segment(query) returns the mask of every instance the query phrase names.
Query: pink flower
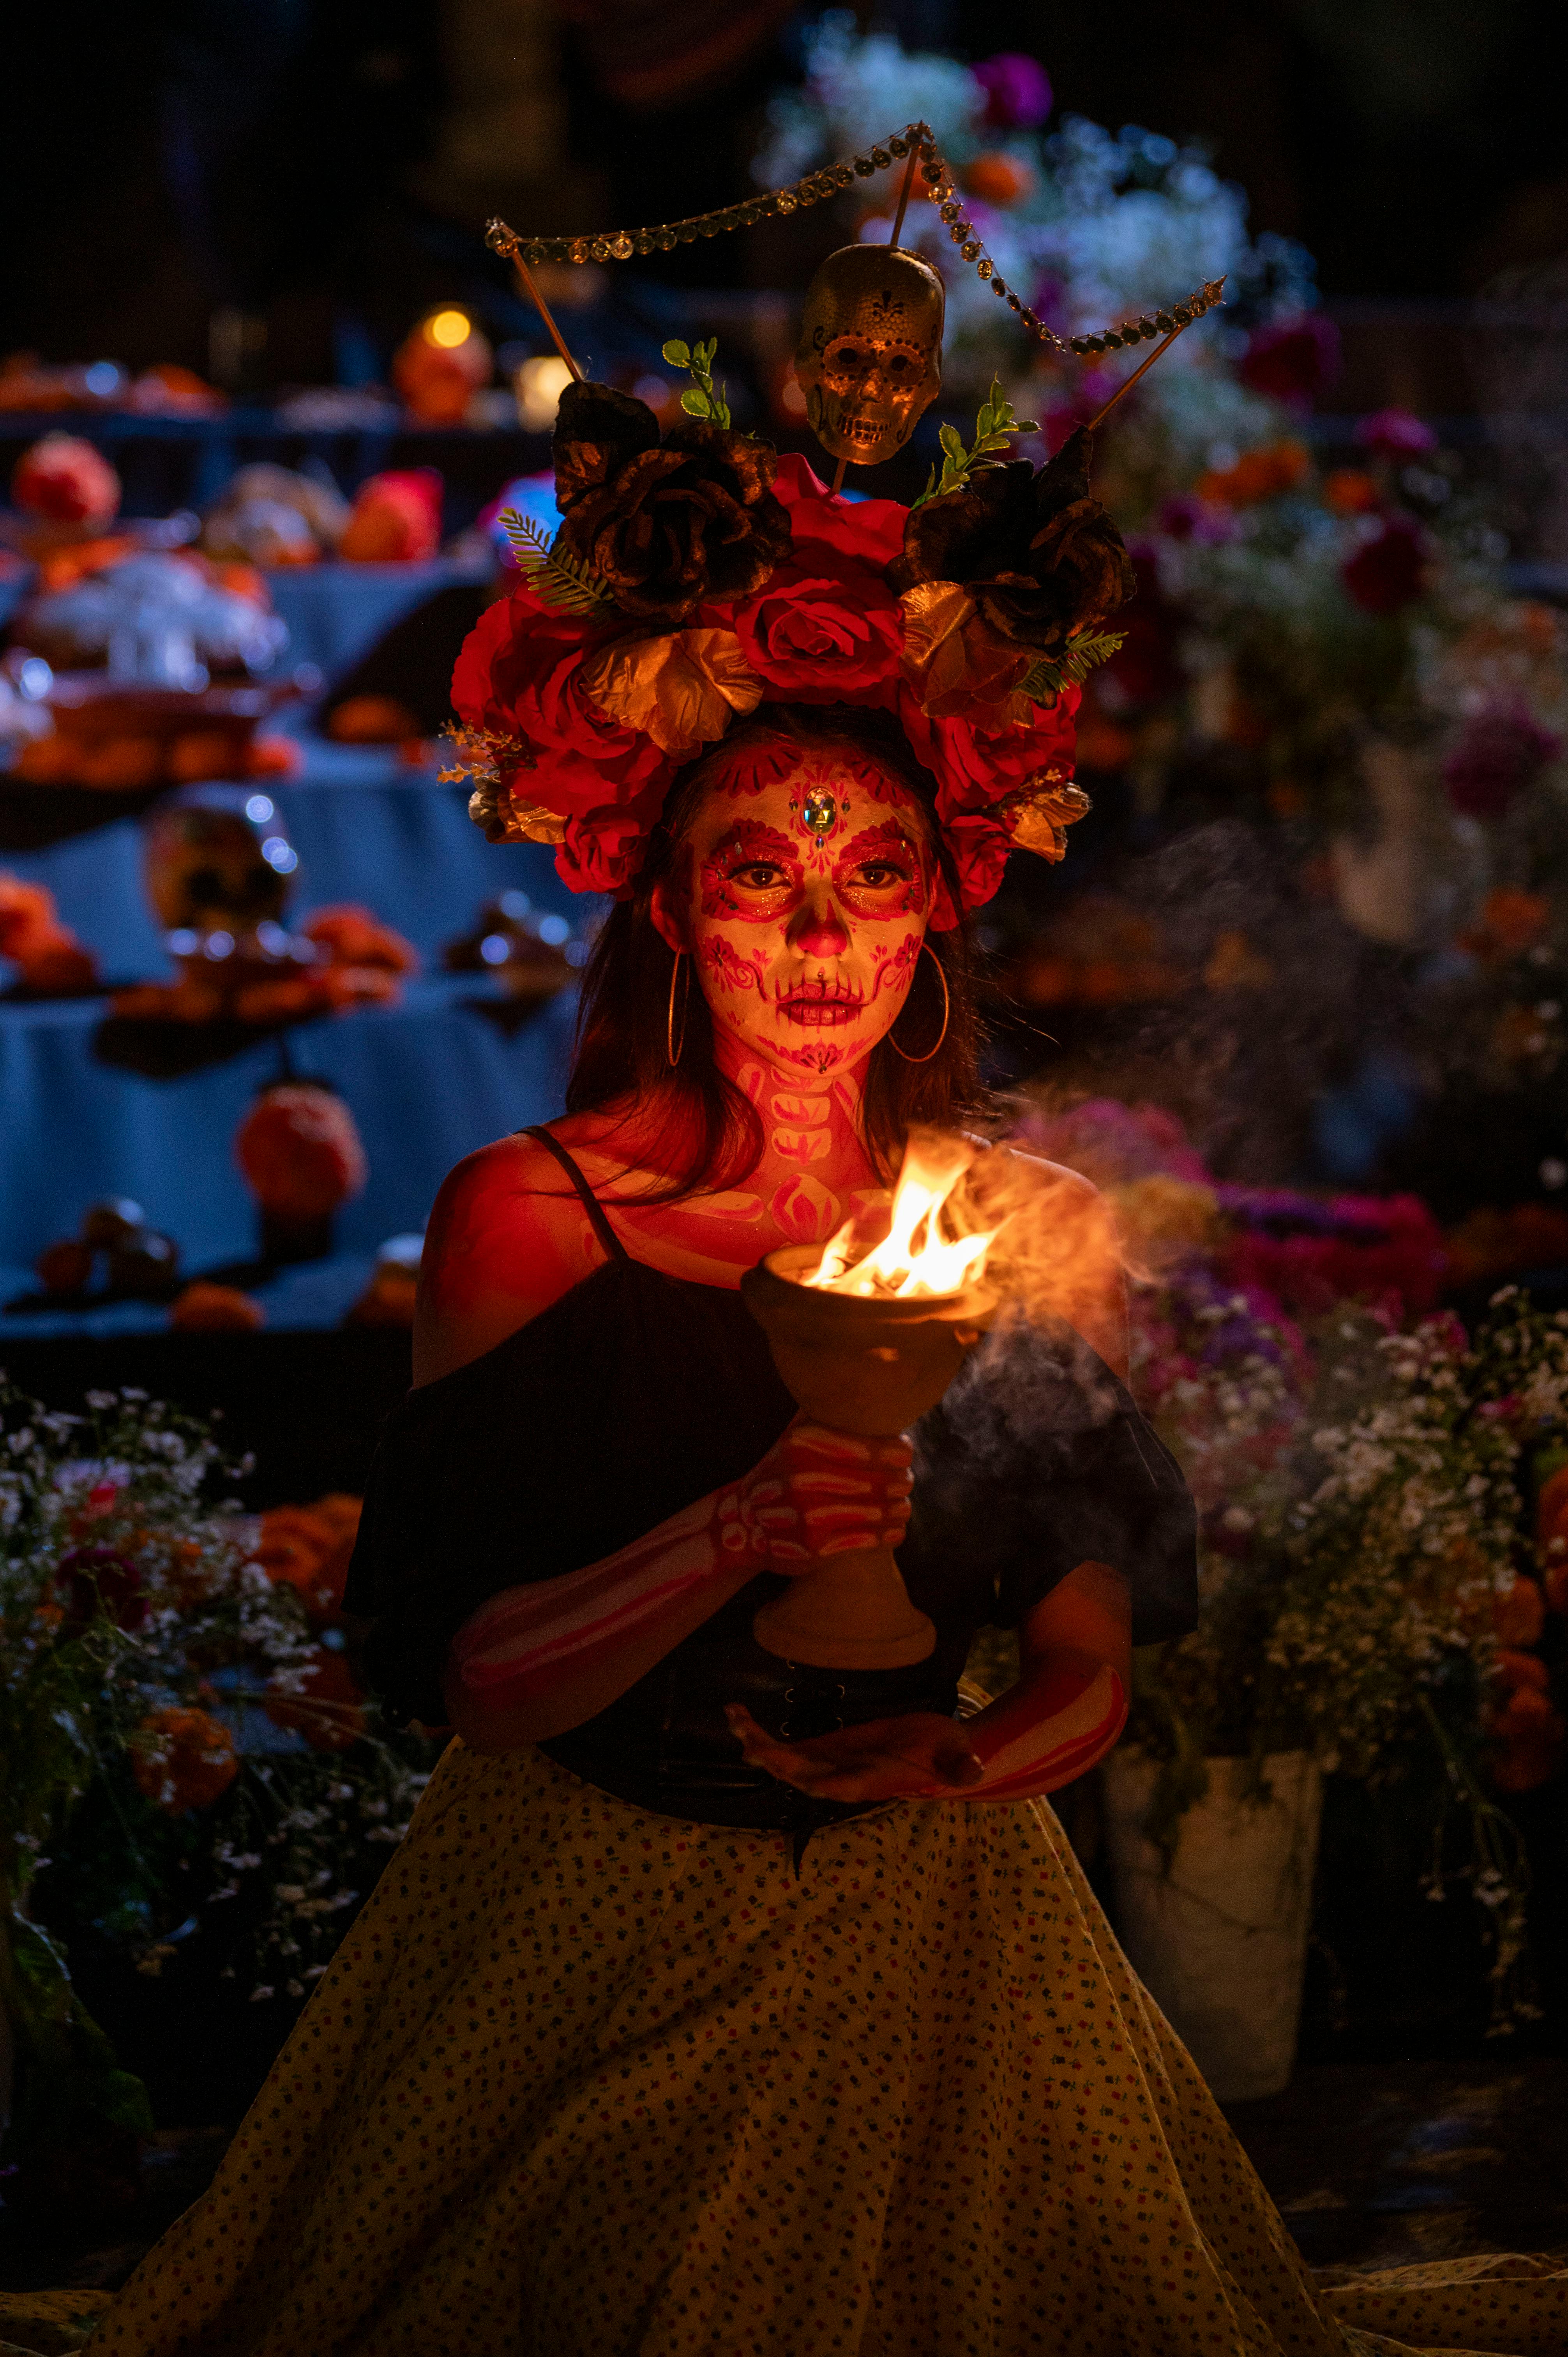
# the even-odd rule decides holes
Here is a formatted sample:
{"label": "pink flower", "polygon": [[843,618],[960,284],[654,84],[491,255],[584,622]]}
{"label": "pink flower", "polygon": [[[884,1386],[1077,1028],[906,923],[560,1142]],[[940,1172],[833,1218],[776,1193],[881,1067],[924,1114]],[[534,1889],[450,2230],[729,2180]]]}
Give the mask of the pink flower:
{"label": "pink flower", "polygon": [[990,127],[1004,130],[1034,130],[1046,123],[1054,102],[1051,85],[1043,66],[1033,57],[1020,52],[1002,52],[971,69],[975,79],[986,94],[985,123]]}
{"label": "pink flower", "polygon": [[1356,429],[1357,443],[1375,456],[1391,460],[1416,457],[1437,447],[1437,436],[1415,414],[1402,407],[1391,406],[1360,419]]}

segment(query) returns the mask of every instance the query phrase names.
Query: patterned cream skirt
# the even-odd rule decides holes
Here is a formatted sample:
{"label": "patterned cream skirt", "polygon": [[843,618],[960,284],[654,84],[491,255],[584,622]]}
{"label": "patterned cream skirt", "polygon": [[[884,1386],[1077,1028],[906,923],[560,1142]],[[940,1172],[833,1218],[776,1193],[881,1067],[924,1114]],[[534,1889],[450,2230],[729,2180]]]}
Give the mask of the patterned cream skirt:
{"label": "patterned cream skirt", "polygon": [[533,1751],[484,1758],[452,1743],[381,1884],[308,2007],[207,2194],[177,2223],[108,2309],[90,2345],[94,2357],[1343,2357],[1404,2348],[1568,2352],[1568,2278],[1526,2260],[1411,2271],[1332,2293],[1316,2291],[1280,2219],[1188,2058],[1126,1964],[1047,1804],[897,1803],[812,1838],[798,1876],[784,1838],[659,1818],[587,1787]]}

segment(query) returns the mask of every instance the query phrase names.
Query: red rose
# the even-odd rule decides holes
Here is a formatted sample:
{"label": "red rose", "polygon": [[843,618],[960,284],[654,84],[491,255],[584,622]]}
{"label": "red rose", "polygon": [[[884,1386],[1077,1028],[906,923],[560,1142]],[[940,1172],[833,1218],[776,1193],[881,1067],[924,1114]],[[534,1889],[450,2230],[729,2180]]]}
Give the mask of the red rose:
{"label": "red rose", "polygon": [[659,816],[665,789],[661,787],[628,805],[612,804],[568,819],[565,834],[554,852],[556,870],[571,890],[599,892],[625,899],[645,856],[648,835]]}
{"label": "red rose", "polygon": [[1071,768],[1076,733],[1074,722],[1082,692],[1076,686],[1065,690],[1051,707],[1036,706],[1034,721],[986,734],[968,718],[934,718],[922,711],[912,683],[901,679],[897,710],[901,726],[917,756],[933,773],[939,781],[938,812],[945,826],[960,813],[981,813],[1031,777],[1049,768]]}
{"label": "red rose", "polygon": [[776,576],[766,587],[735,610],[733,623],[750,667],[779,698],[834,702],[864,696],[866,690],[894,678],[903,655],[902,613],[879,579],[868,575],[847,597],[844,579]]}
{"label": "red rose", "polygon": [[[961,815],[944,821],[943,833],[958,869],[963,908],[969,911],[987,902],[998,889],[1012,846],[1010,835],[1001,824],[983,812]],[[929,923],[934,931],[951,930],[959,921],[944,882],[940,881]]]}
{"label": "red rose", "polygon": [[466,724],[521,739],[530,752],[507,780],[520,800],[544,805],[563,815],[583,817],[619,801],[661,800],[675,766],[653,740],[610,719],[583,693],[582,662],[603,640],[572,618],[547,611],[523,588],[489,608],[465,641],[454,671],[453,705]]}
{"label": "red rose", "polygon": [[877,573],[903,551],[908,510],[897,501],[871,499],[851,501],[833,496],[802,457],[791,453],[779,457],[773,490],[789,517],[794,562],[806,573],[840,571],[841,564],[822,562],[824,558],[849,559]]}
{"label": "red rose", "polygon": [[1399,611],[1421,595],[1424,582],[1427,544],[1419,525],[1409,516],[1393,515],[1341,565],[1341,580],[1350,598],[1370,615],[1386,616]]}

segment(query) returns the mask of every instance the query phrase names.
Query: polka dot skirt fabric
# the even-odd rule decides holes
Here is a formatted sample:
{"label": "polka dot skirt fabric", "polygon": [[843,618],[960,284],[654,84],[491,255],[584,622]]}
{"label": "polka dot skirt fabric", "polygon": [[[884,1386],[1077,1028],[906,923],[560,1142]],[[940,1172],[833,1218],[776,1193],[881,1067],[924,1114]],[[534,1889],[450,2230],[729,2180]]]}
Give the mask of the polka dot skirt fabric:
{"label": "polka dot skirt fabric", "polygon": [[111,2307],[89,2344],[94,2357],[1340,2357],[1414,2345],[1492,2352],[1568,2352],[1568,2278],[1523,2276],[1320,2293],[1189,2060],[1125,1964],[1047,1804],[898,1803],[813,1836],[798,1871],[785,1838],[658,1818],[585,1785],[533,1750],[487,1758],[452,1743],[389,1870],[317,1992],[205,2197],[174,2226]]}

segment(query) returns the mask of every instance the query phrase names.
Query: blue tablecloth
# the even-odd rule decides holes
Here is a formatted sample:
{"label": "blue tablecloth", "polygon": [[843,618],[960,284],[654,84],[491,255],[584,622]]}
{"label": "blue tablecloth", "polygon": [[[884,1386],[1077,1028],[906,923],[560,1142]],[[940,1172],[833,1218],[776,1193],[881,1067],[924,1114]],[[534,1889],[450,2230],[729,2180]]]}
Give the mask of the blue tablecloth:
{"label": "blue tablecloth", "polygon": [[[521,1019],[489,977],[442,973],[442,945],[471,929],[482,902],[510,888],[580,926],[593,907],[565,892],[543,847],[489,845],[467,819],[464,790],[400,765],[393,754],[306,740],[304,775],[266,789],[300,857],[291,916],[343,900],[365,904],[413,941],[426,963],[396,1007],[370,1008],[295,1028],[286,1037],[295,1068],[329,1080],[352,1109],[368,1153],[370,1183],[339,1217],[338,1246],[354,1262],[338,1280],[295,1273],[281,1282],[272,1311],[273,1323],[333,1323],[358,1290],[378,1243],[424,1225],[435,1188],[453,1163],[483,1141],[559,1110],[575,996],[571,991]],[[73,1232],[85,1206],[105,1194],[128,1195],[180,1243],[188,1270],[245,1255],[255,1244],[254,1210],[232,1158],[231,1135],[255,1092],[281,1070],[275,1035],[226,1061],[174,1080],[153,1079],[98,1062],[91,1049],[103,1000],[0,1001],[0,1278],[7,1298],[27,1287],[27,1271],[44,1244]],[[0,866],[50,887],[64,920],[97,951],[107,981],[165,976],[171,971],[142,881],[142,822],[111,815],[102,827],[36,851],[0,854]],[[81,1330],[78,1318],[0,1318],[0,1346],[5,1333]],[[127,1304],[94,1315],[112,1329],[160,1320],[160,1313]]]}
{"label": "blue tablecloth", "polygon": [[[90,1048],[101,1005],[81,1001],[70,1006],[0,1008],[0,1122],[6,1142],[0,1178],[0,1262],[9,1265],[5,1299],[28,1290],[26,1270],[47,1242],[73,1232],[87,1204],[107,1194],[131,1195],[180,1244],[187,1273],[248,1256],[256,1247],[255,1209],[232,1157],[231,1137],[257,1092],[280,1071],[275,1037],[227,1061],[169,1082],[98,1065]],[[515,1029],[493,984],[477,977],[440,976],[413,981],[400,1007],[369,1008],[293,1029],[288,1038],[295,1069],[328,1081],[351,1107],[370,1161],[367,1189],[338,1214],[338,1243],[363,1262],[324,1293],[299,1271],[285,1280],[271,1314],[273,1323],[335,1323],[363,1281],[376,1246],[391,1235],[421,1229],[444,1173],[474,1146],[559,1109],[574,1003],[567,993]],[[81,1330],[79,1316],[0,1317],[0,1344],[5,1333]],[[162,1321],[160,1314],[124,1304],[99,1314],[108,1330]]]}
{"label": "blue tablecloth", "polygon": [[455,584],[489,578],[491,568],[486,564],[460,564],[442,559],[422,564],[351,565],[334,563],[270,570],[266,576],[274,606],[289,629],[289,644],[281,660],[287,668],[314,662],[330,684],[394,625],[441,590]]}
{"label": "blue tablecloth", "polygon": [[[559,884],[549,851],[534,845],[490,845],[467,819],[466,789],[437,782],[433,770],[406,768],[391,753],[309,739],[303,776],[289,782],[263,781],[256,790],[271,798],[299,860],[289,912],[291,920],[326,903],[361,902],[408,937],[428,958],[471,924],[481,901],[509,888],[521,888],[541,909],[554,909],[580,924],[586,905]],[[0,867],[52,889],[61,916],[97,952],[105,976],[116,981],[166,974],[162,935],[142,885],[144,823],[139,817],[110,817],[104,825],[38,850],[0,852]]]}

